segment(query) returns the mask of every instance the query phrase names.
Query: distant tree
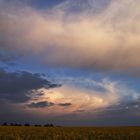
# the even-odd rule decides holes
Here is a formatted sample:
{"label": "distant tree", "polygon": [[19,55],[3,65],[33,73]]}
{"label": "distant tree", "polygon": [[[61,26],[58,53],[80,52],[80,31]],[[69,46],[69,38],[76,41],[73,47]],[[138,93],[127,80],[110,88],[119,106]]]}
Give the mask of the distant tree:
{"label": "distant tree", "polygon": [[5,122],[1,125],[6,126],[8,125],[7,122]]}
{"label": "distant tree", "polygon": [[14,126],[14,123],[10,123],[10,126]]}
{"label": "distant tree", "polygon": [[54,125],[53,124],[49,124],[50,127],[54,127]]}
{"label": "distant tree", "polygon": [[55,125],[51,124],[45,124],[44,127],[53,127]]}
{"label": "distant tree", "polygon": [[14,126],[23,126],[21,124],[17,123],[15,123]]}
{"label": "distant tree", "polygon": [[33,126],[37,127],[41,127],[41,125],[36,124]]}
{"label": "distant tree", "polygon": [[22,124],[18,124],[18,126],[22,126]]}
{"label": "distant tree", "polygon": [[45,124],[44,127],[48,127],[48,124]]}
{"label": "distant tree", "polygon": [[[10,123],[9,126],[23,126],[19,123]],[[8,124],[9,123],[5,122],[1,125],[4,126],[8,126]]]}
{"label": "distant tree", "polygon": [[29,123],[25,123],[24,126],[30,126],[30,124]]}

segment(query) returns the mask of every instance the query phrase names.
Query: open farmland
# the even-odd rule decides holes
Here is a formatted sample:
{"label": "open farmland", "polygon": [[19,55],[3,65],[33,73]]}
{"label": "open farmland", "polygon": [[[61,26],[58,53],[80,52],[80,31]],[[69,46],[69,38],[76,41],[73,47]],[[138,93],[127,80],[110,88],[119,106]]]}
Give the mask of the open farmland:
{"label": "open farmland", "polygon": [[40,127],[26,126],[28,127],[22,126],[1,126],[0,129],[0,140],[140,140],[140,127]]}

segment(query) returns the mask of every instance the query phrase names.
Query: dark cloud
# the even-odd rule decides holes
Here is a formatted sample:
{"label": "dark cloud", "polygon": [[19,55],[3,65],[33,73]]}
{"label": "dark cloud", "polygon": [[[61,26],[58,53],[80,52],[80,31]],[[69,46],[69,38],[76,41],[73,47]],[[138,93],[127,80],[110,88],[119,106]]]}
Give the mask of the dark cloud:
{"label": "dark cloud", "polygon": [[50,88],[61,87],[63,85],[59,84],[50,84],[49,86]]}
{"label": "dark cloud", "polygon": [[55,104],[54,103],[45,101],[41,101],[43,102],[35,102],[37,103],[34,102],[28,105],[28,107],[36,108],[40,108],[54,106]]}
{"label": "dark cloud", "polygon": [[71,106],[73,104],[69,103],[60,103],[59,106],[65,106],[63,107]]}
{"label": "dark cloud", "polygon": [[[39,108],[50,107],[55,105],[57,104],[55,104],[56,103],[46,101],[43,101],[39,102],[33,102],[30,104],[28,104],[28,107],[35,108]],[[73,105],[70,103],[60,103],[56,105],[61,106],[66,107]]]}
{"label": "dark cloud", "polygon": [[112,106],[105,109],[105,111],[118,111],[131,110],[137,110],[140,106],[140,98],[137,99],[133,101],[131,101],[125,102],[125,101],[121,103],[120,103],[117,105]]}
{"label": "dark cloud", "polygon": [[9,72],[2,69],[0,71],[0,98],[3,99],[9,100],[13,102],[23,102],[27,101],[31,98],[30,95],[38,90],[38,89],[43,88],[53,88],[58,86],[55,84],[53,84],[47,80],[41,77],[40,74],[33,74],[29,72],[24,71],[18,72]]}

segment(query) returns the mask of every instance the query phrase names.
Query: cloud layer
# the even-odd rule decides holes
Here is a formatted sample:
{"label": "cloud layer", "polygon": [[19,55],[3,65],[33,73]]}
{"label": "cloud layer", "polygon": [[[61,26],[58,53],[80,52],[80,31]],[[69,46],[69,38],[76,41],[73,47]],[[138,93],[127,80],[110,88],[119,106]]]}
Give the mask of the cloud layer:
{"label": "cloud layer", "polygon": [[[1,33],[0,37],[1,43],[1,50],[6,51],[15,51],[21,53],[27,52],[30,57],[33,51],[35,55],[39,57],[42,62],[48,64],[58,66],[72,67],[88,69],[93,69],[113,71],[139,71],[140,67],[139,57],[140,51],[140,17],[140,11],[139,13],[140,5],[140,0],[119,0],[117,1],[112,1],[103,11],[98,14],[81,14],[83,13],[75,14],[71,14],[67,16],[60,12],[56,12],[53,8],[53,11],[47,11],[43,12],[26,5],[22,6],[17,6],[12,3],[8,4],[2,3],[1,6],[0,22],[1,26]],[[69,1],[69,7],[71,4]],[[86,11],[88,8],[86,6]],[[59,9],[60,11],[63,9]]]}
{"label": "cloud layer", "polygon": [[[36,111],[40,110],[41,114],[45,114],[53,116],[71,114],[75,113],[79,115],[81,115],[79,114],[85,115],[90,113],[92,115],[103,111],[107,109],[107,111],[110,110],[126,109],[127,107],[132,106],[139,105],[139,97],[140,99],[139,93],[138,93],[134,90],[132,90],[125,86],[121,83],[104,79],[105,80],[99,82],[91,80],[90,82],[93,83],[94,88],[92,89],[77,87],[71,86],[73,85],[66,84],[61,87],[47,90],[42,88],[38,92],[42,91],[44,94],[41,96],[35,97],[37,96],[31,96],[33,97],[29,101],[24,104],[30,107]],[[32,109],[31,112],[33,111]]]}

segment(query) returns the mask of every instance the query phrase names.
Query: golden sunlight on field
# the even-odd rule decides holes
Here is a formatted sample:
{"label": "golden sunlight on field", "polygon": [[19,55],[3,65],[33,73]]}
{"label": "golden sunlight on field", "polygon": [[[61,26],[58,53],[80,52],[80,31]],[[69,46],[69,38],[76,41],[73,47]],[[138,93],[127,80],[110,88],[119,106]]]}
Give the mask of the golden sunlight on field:
{"label": "golden sunlight on field", "polygon": [[1,127],[0,128],[0,140],[140,140],[140,127],[97,127],[99,128],[91,127],[51,127],[53,128],[47,127],[49,128],[43,127],[36,127],[30,126],[26,127],[18,126],[17,127],[11,126],[13,127],[7,126],[3,126]]}

